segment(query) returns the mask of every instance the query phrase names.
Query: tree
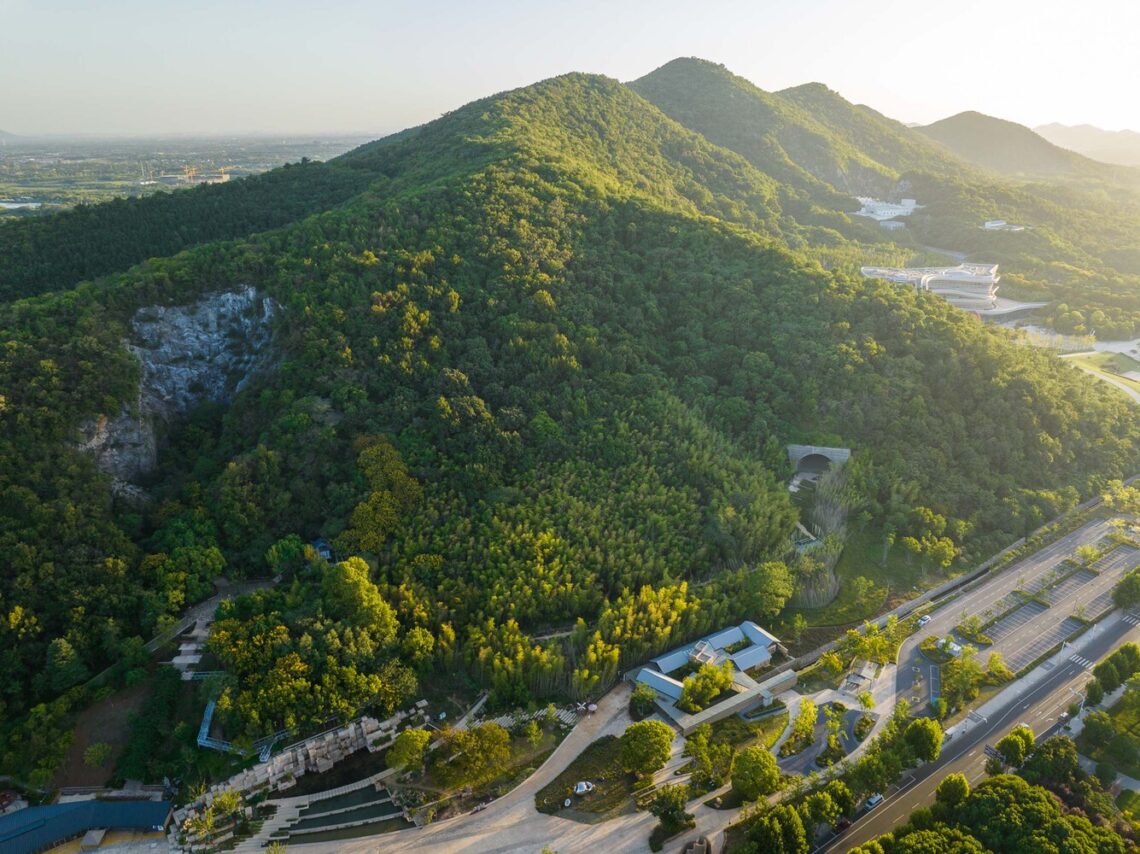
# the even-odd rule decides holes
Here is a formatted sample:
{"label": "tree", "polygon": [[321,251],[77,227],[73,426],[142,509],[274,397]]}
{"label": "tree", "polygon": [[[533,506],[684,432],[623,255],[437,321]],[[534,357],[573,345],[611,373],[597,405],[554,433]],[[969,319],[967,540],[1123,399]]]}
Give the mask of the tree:
{"label": "tree", "polygon": [[843,662],[839,655],[834,652],[829,651],[821,655],[819,659],[819,663],[822,668],[832,675],[837,675],[843,670]]}
{"label": "tree", "polygon": [[1115,604],[1119,607],[1126,610],[1134,608],[1140,604],[1140,570],[1132,570],[1122,577],[1112,591],[1112,597]]}
{"label": "tree", "polygon": [[1055,736],[1046,740],[1036,747],[1032,756],[1027,759],[1018,773],[1031,783],[1070,786],[1075,785],[1084,778],[1084,772],[1080,767],[1076,746],[1072,739],[1064,736]]}
{"label": "tree", "polygon": [[663,767],[670,757],[674,733],[668,725],[656,720],[646,720],[629,725],[621,737],[621,761],[624,769],[639,776],[653,773]]}
{"label": "tree", "polygon": [[431,662],[434,645],[434,638],[429,630],[421,626],[414,626],[405,633],[400,645],[406,659],[419,668]]}
{"label": "tree", "polygon": [[807,825],[811,827],[821,824],[832,825],[839,819],[841,812],[838,806],[826,791],[815,791],[806,797],[802,803],[800,809]]}
{"label": "tree", "polygon": [[780,770],[775,759],[769,751],[758,745],[752,745],[739,752],[733,764],[731,777],[733,790],[739,794],[742,799],[750,801],[772,793],[779,787],[781,778]]}
{"label": "tree", "polygon": [[635,684],[630,699],[630,715],[635,722],[651,715],[656,707],[657,693],[651,686],[640,682]]}
{"label": "tree", "polygon": [[1116,690],[1122,683],[1121,677],[1113,661],[1110,659],[1101,662],[1094,667],[1092,672],[1094,676],[1103,688],[1106,693],[1110,693]]}
{"label": "tree", "polygon": [[322,600],[330,614],[370,630],[381,644],[390,643],[395,637],[398,625],[394,611],[382,597],[377,587],[371,580],[369,566],[360,557],[350,557],[325,571],[322,581]]}
{"label": "tree", "polygon": [[873,696],[870,691],[864,690],[858,694],[857,699],[861,708],[865,711],[869,711],[873,709],[876,704]]}
{"label": "tree", "polygon": [[1112,719],[1106,712],[1097,710],[1089,713],[1084,718],[1084,734],[1091,743],[1106,745],[1112,740],[1116,733]]}
{"label": "tree", "polygon": [[858,576],[851,580],[851,594],[853,599],[861,609],[867,610],[875,607],[876,603],[874,599],[874,595],[877,589],[875,583],[870,579],[863,576]]}
{"label": "tree", "polygon": [[433,752],[432,773],[446,786],[453,788],[482,783],[500,773],[506,766],[510,757],[510,735],[501,725],[489,721],[473,728],[449,731],[444,737],[444,742],[440,749]]}
{"label": "tree", "polygon": [[824,789],[835,804],[841,815],[849,815],[854,810],[855,802],[854,797],[848,785],[842,780],[836,779],[828,782]]}
{"label": "tree", "polygon": [[1086,686],[1086,701],[1091,706],[1096,706],[1100,704],[1104,697],[1104,690],[1099,680],[1093,678]]}
{"label": "tree", "polygon": [[1012,730],[1010,734],[1022,742],[1024,755],[1027,756],[1033,752],[1036,742],[1035,735],[1030,727],[1023,725],[1019,725]]}
{"label": "tree", "polygon": [[943,693],[953,707],[978,697],[979,688],[985,677],[985,672],[974,656],[976,650],[967,644],[959,657],[948,662],[941,667]]}
{"label": "tree", "polygon": [[766,854],[807,854],[811,847],[800,814],[789,805],[779,804],[758,819],[749,831],[748,839],[756,845],[757,850]]}
{"label": "tree", "polygon": [[905,731],[905,739],[916,757],[922,761],[931,762],[937,759],[940,753],[943,737],[942,728],[937,722],[929,718],[918,718],[910,722]]}
{"label": "tree", "polygon": [[86,680],[89,676],[87,669],[79,658],[71,644],[65,638],[57,638],[49,644],[47,656],[47,673],[51,689],[56,693],[62,692]]}
{"label": "tree", "polygon": [[543,732],[536,720],[532,718],[526,724],[523,728],[523,735],[532,746],[537,746],[541,741],[543,737]]}
{"label": "tree", "polygon": [[790,737],[806,743],[810,742],[814,735],[814,731],[818,718],[818,706],[810,699],[805,697],[800,700],[797,716],[792,726],[792,732]]}
{"label": "tree", "polygon": [[1024,741],[1011,733],[1005,736],[997,742],[996,748],[1001,754],[1006,764],[1017,767],[1021,765],[1025,758],[1025,752]]}
{"label": "tree", "polygon": [[794,643],[798,643],[802,637],[803,633],[809,628],[809,624],[805,616],[797,611],[793,617],[791,632],[792,639]]}
{"label": "tree", "polygon": [[992,681],[997,682],[1006,682],[1013,678],[1014,674],[1005,663],[1004,659],[999,652],[992,652],[989,656],[987,663],[987,673]]}
{"label": "tree", "polygon": [[686,738],[684,754],[693,758],[691,784],[694,790],[707,790],[720,785],[732,767],[735,751],[730,743],[711,741],[712,731],[711,725],[706,723],[699,726]]}
{"label": "tree", "polygon": [[107,763],[111,757],[113,750],[110,744],[103,742],[96,742],[89,745],[85,750],[83,756],[84,764],[91,768],[97,768],[101,767]]}
{"label": "tree", "polygon": [[698,671],[683,680],[681,696],[677,702],[678,707],[689,712],[701,711],[717,697],[733,685],[733,663],[727,660],[719,666],[711,663],[702,664]]}
{"label": "tree", "polygon": [[685,811],[689,796],[689,791],[687,786],[675,784],[671,784],[660,787],[649,803],[648,811],[659,819],[664,826],[673,827],[684,824],[693,817]]}
{"label": "tree", "polygon": [[1119,513],[1127,515],[1135,515],[1140,514],[1140,487],[1130,485],[1126,486],[1122,481],[1114,480],[1109,483],[1108,488],[1102,497],[1106,506]]}
{"label": "tree", "polygon": [[935,795],[936,802],[948,808],[953,808],[964,802],[970,793],[970,787],[965,775],[958,773],[952,773],[945,776],[938,786]]}

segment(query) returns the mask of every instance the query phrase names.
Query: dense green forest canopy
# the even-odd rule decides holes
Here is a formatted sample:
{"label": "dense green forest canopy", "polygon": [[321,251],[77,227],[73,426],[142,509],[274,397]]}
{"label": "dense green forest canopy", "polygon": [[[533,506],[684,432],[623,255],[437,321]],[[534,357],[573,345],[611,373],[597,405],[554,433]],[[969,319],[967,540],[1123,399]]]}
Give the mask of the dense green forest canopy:
{"label": "dense green forest canopy", "polygon": [[195,188],[174,194],[163,193],[143,198],[119,199],[106,203],[80,206],[51,216],[13,220],[0,226],[0,300],[9,300],[52,290],[68,289],[79,282],[122,270],[153,257],[166,256],[208,241],[241,238],[256,232],[287,224],[314,212],[327,209],[361,192],[367,184],[360,174],[307,162],[289,165],[257,177]]}
{"label": "dense green forest canopy", "polygon": [[[223,607],[210,650],[227,669],[220,710],[231,734],[251,737],[402,703],[429,674],[464,668],[492,689],[495,706],[557,696],[593,697],[645,656],[736,619],[765,619],[781,610],[795,583],[785,563],[797,514],[786,489],[786,441],[822,441],[856,448],[847,479],[863,521],[918,540],[949,536],[969,559],[990,553],[1111,479],[1133,473],[1140,427],[1126,399],[940,301],[819,263],[882,250],[794,213],[808,198],[672,119],[627,87],[601,77],[570,75],[478,102],[401,137],[369,145],[331,164],[294,168],[319,188],[370,188],[277,229],[207,244],[78,286],[0,306],[0,536],[7,563],[0,584],[0,716],[6,723],[5,771],[49,773],[64,746],[58,732],[85,695],[85,678],[117,660],[136,668],[140,643],[211,591],[214,577],[283,574],[282,585]],[[139,307],[187,304],[207,294],[252,283],[276,301],[273,365],[227,404],[204,404],[168,430],[144,504],[114,498],[109,477],[75,447],[80,421],[137,404],[138,366],[123,344]],[[331,566],[302,545],[320,534],[346,559]],[[135,228],[95,209],[96,231]],[[192,208],[208,195],[193,192],[170,197]],[[562,625],[573,629],[543,642],[533,636]],[[107,256],[110,269],[128,262],[133,250]]]}

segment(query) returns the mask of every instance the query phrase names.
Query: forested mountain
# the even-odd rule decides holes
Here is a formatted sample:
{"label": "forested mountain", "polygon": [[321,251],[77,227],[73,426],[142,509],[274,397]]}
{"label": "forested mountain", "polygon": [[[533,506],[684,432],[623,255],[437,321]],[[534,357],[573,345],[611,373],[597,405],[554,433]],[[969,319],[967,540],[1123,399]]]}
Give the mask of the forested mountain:
{"label": "forested mountain", "polygon": [[971,111],[967,111],[914,130],[941,144],[958,156],[974,164],[1004,175],[1055,175],[1126,179],[1135,184],[1139,176],[1129,174],[1129,170],[1094,161],[1076,153],[1059,147],[1023,125]]}
{"label": "forested mountain", "polygon": [[[848,470],[854,513],[917,544],[947,536],[971,558],[994,550],[1106,481],[1134,471],[1140,427],[1127,399],[932,297],[860,277],[832,259],[878,251],[843,235],[845,216],[810,203],[830,195],[803,166],[777,177],[671,118],[632,89],[602,77],[572,74],[479,101],[408,133],[299,170],[309,185],[355,194],[339,204],[319,192],[283,226],[249,235],[247,218],[222,240],[0,308],[0,544],[7,558],[0,586],[0,667],[5,771],[49,773],[86,675],[116,660],[138,663],[139,642],[209,591],[213,577],[285,573],[285,583],[227,606],[209,643],[228,673],[218,711],[226,731],[252,738],[285,726],[310,728],[373,704],[383,711],[411,697],[416,677],[463,668],[493,690],[493,704],[595,694],[648,654],[730,620],[776,614],[798,581],[783,563],[797,515],[784,486],[788,440],[841,444],[857,450]],[[140,369],[127,347],[139,310],[181,305],[251,284],[277,305],[266,364],[230,401],[203,404],[166,428],[144,501],[114,496],[112,480],[78,446],[81,422],[138,408]],[[93,209],[94,238],[131,247],[107,256],[110,270],[161,251],[163,208],[138,206],[143,222]],[[351,558],[332,569],[301,543],[320,534]],[[250,197],[270,197],[285,173],[251,180]],[[532,634],[579,621],[570,634],[535,643]],[[215,196],[186,192],[169,203],[191,205]],[[3,255],[6,282],[23,274]]]}
{"label": "forested mountain", "polygon": [[[784,206],[802,221],[813,221],[864,243],[883,239],[876,226],[857,217],[825,218],[823,210],[854,210],[853,199],[834,200],[834,194],[862,192],[889,198],[916,196],[922,207],[894,237],[912,259],[926,245],[952,248],[974,259],[1004,265],[1003,295],[1052,303],[1047,310],[1059,331],[1084,334],[1091,329],[1104,338],[1130,338],[1140,333],[1140,204],[1131,188],[1104,179],[1114,169],[1097,163],[1083,184],[1067,176],[1066,184],[1020,183],[956,158],[948,149],[866,107],[853,105],[819,83],[768,94],[720,66],[698,59],[679,59],[630,84],[675,120],[742,156],[764,173],[780,176],[812,203],[810,215],[788,203]],[[1032,230],[1015,234],[980,230],[983,221],[999,218],[1031,225]],[[809,236],[818,255],[826,239]]]}
{"label": "forested mountain", "polygon": [[739,153],[760,170],[784,182],[802,189],[821,204],[856,209],[850,199],[837,199],[836,194],[890,195],[903,172],[918,168],[960,175],[963,166],[904,128],[864,108],[855,107],[818,83],[774,93],[766,92],[721,66],[699,59],[677,59],[628,85],[672,118],[716,143]]}
{"label": "forested mountain", "polygon": [[1132,130],[1110,131],[1090,125],[1067,126],[1059,123],[1052,123],[1034,128],[1035,132],[1053,144],[1065,148],[1101,162],[1135,167],[1140,167],[1140,134]]}
{"label": "forested mountain", "polygon": [[778,96],[797,105],[838,138],[883,165],[896,175],[916,171],[955,176],[972,175],[972,170],[961,160],[946,153],[899,122],[889,118],[864,105],[853,104],[821,83],[810,83],[776,92]]}

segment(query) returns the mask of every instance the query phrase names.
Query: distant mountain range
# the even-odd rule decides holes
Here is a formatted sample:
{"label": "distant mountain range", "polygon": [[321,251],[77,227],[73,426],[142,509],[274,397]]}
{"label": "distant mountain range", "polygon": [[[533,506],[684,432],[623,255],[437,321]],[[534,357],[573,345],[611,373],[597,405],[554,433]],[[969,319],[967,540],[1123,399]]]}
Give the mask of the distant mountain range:
{"label": "distant mountain range", "polygon": [[1071,126],[1055,123],[1035,127],[1037,133],[1054,144],[1103,162],[1129,166],[1140,166],[1140,133],[1131,130],[1109,131],[1086,124]]}
{"label": "distant mountain range", "polygon": [[1091,169],[1095,170],[1098,165],[1075,153],[1058,147],[1022,125],[973,111],[967,111],[915,129],[919,133],[941,144],[960,157],[979,166],[1004,174],[1054,174],[1079,172]]}
{"label": "distant mountain range", "polygon": [[935,141],[960,158],[983,168],[1008,176],[1075,178],[1107,181],[1132,186],[1140,186],[1140,173],[1128,168],[1095,160],[1057,145],[1025,126],[977,112],[967,111],[926,126],[915,127],[913,131]]}

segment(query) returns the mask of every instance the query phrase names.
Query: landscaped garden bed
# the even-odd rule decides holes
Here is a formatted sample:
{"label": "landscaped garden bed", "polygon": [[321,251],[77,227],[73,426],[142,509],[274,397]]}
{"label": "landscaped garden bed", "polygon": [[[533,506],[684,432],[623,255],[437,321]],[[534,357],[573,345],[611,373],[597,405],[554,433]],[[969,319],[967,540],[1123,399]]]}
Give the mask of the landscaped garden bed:
{"label": "landscaped garden bed", "polygon": [[[592,743],[560,774],[535,795],[535,806],[539,812],[554,814],[564,809],[564,803],[567,798],[571,799],[573,811],[596,815],[598,820],[635,809],[633,795],[636,778],[621,767],[621,741],[615,736],[607,735]],[[594,784],[593,791],[581,796],[574,795],[574,785],[581,781]]]}

